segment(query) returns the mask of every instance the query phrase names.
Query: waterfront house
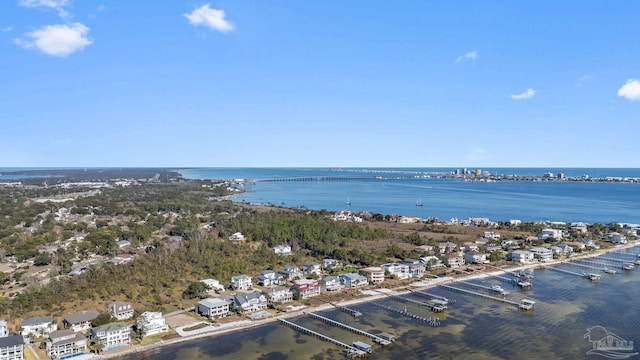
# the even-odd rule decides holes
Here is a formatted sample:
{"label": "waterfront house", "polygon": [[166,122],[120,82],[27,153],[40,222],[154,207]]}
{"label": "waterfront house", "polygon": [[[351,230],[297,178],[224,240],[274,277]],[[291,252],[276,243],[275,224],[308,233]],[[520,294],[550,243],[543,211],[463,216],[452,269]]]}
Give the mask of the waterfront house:
{"label": "waterfront house", "polygon": [[558,229],[556,229],[546,228],[541,231],[537,236],[538,239],[542,240],[550,238],[555,239],[562,239],[563,235],[563,231]]}
{"label": "waterfront house", "polygon": [[76,332],[82,332],[87,330],[91,328],[92,322],[99,314],[97,311],[91,310],[85,310],[80,312],[65,316],[63,320],[63,324],[65,329],[70,329]]}
{"label": "waterfront house", "polygon": [[566,242],[566,244],[570,246],[575,250],[582,250],[586,249],[586,244],[580,241],[573,241],[571,242]]}
{"label": "waterfront house", "polygon": [[385,278],[385,272],[383,268],[379,267],[368,267],[366,268],[360,270],[360,271],[367,279],[371,284],[378,284],[384,282]]}
{"label": "waterfront house", "polygon": [[465,261],[474,264],[481,264],[490,263],[487,259],[487,254],[474,250],[464,253],[464,257]]}
{"label": "waterfront house", "polygon": [[127,302],[116,301],[108,306],[108,311],[112,316],[118,320],[124,320],[128,319],[133,318],[134,314],[134,310],[131,304]]}
{"label": "waterfront house", "polygon": [[339,269],[341,266],[340,262],[338,260],[334,259],[326,258],[328,259],[323,259],[323,261],[322,268],[326,271],[331,271],[337,269]]}
{"label": "waterfront house", "polygon": [[408,264],[392,263],[388,263],[386,264],[382,264],[380,267],[390,274],[390,276],[394,277],[397,279],[403,280],[410,277],[409,268]]}
{"label": "waterfront house", "polygon": [[291,255],[292,251],[292,249],[290,245],[286,244],[282,244],[282,245],[275,246],[273,249],[274,253],[278,255],[285,256]]}
{"label": "waterfront house", "polygon": [[258,285],[263,286],[269,286],[278,285],[282,283],[283,277],[282,275],[272,270],[265,270],[258,275],[257,279]]}
{"label": "waterfront house", "polygon": [[244,235],[240,232],[237,232],[233,234],[229,237],[229,240],[234,241],[245,241],[246,239]]}
{"label": "waterfront house", "polygon": [[347,273],[339,276],[341,282],[348,288],[357,288],[361,287],[369,285],[368,284],[368,280],[366,277],[356,273]]}
{"label": "waterfront house", "polygon": [[548,262],[553,260],[553,252],[551,249],[542,247],[533,247],[528,250],[534,254],[534,258],[538,257],[539,261],[544,262]]}
{"label": "waterfront house", "polygon": [[515,262],[524,263],[530,263],[534,261],[534,255],[532,252],[525,250],[516,250],[511,253],[511,261]]}
{"label": "waterfront house", "polygon": [[241,309],[246,312],[250,313],[266,309],[268,305],[268,301],[266,297],[262,292],[258,291],[248,293],[238,294],[234,296],[234,304],[237,309]]}
{"label": "waterfront house", "polygon": [[564,243],[561,243],[556,245],[556,247],[560,249],[560,254],[563,255],[568,256],[574,252],[574,248],[573,247],[569,245]]}
{"label": "waterfront house", "polygon": [[0,338],[0,360],[20,360],[24,359],[24,338],[20,335],[8,335]]}
{"label": "waterfront house", "polygon": [[297,267],[293,265],[285,265],[283,270],[280,271],[280,273],[284,278],[285,280],[290,281],[301,278],[303,275],[302,271]]}
{"label": "waterfront house", "polygon": [[517,219],[513,219],[509,220],[509,225],[512,226],[520,226],[522,222],[521,220]]}
{"label": "waterfront house", "polygon": [[302,270],[305,275],[310,275],[315,274],[319,276],[322,274],[321,266],[319,263],[311,262],[306,262],[303,264],[303,268]]}
{"label": "waterfront house", "polygon": [[435,256],[425,256],[427,257],[423,257],[419,258],[419,261],[425,264],[427,270],[431,270],[444,267],[442,260]]}
{"label": "waterfront house", "polygon": [[231,280],[233,288],[237,290],[249,290],[253,288],[252,279],[250,276],[246,275],[242,274],[244,275],[233,276]]}
{"label": "waterfront house", "polygon": [[611,232],[607,234],[607,241],[612,243],[613,244],[626,244],[627,240],[625,236],[617,232]]}
{"label": "waterfront house", "polygon": [[293,280],[294,285],[290,288],[300,299],[304,299],[319,295],[320,295],[321,288],[318,280],[308,279],[302,279],[298,280]]}
{"label": "waterfront house", "polygon": [[344,286],[341,282],[339,277],[337,276],[326,276],[321,279],[320,280],[321,290],[324,291],[336,291],[341,290]]}
{"label": "waterfront house", "polygon": [[131,345],[131,341],[130,334],[131,330],[130,326],[122,322],[116,322],[114,323],[109,323],[93,328],[90,335],[91,339],[97,339],[100,343],[104,345],[104,350],[107,351],[122,347]]}
{"label": "waterfront house", "polygon": [[293,294],[290,289],[282,286],[275,286],[267,289],[263,291],[267,298],[269,304],[283,303],[293,301]]}
{"label": "waterfront house", "polygon": [[424,276],[424,272],[426,271],[426,265],[419,261],[421,260],[408,258],[403,261],[404,264],[408,266],[409,274],[410,277],[416,278],[420,278]]}
{"label": "waterfront house", "polygon": [[139,335],[145,337],[143,336],[153,335],[168,331],[168,326],[165,321],[165,318],[161,312],[153,312],[147,311],[140,314],[136,320],[136,328]]}
{"label": "waterfront house", "polygon": [[580,234],[584,234],[588,232],[588,226],[586,223],[580,222],[575,222],[570,225],[572,231]]}
{"label": "waterfront house", "polygon": [[218,317],[223,317],[227,316],[230,310],[229,302],[223,299],[219,298],[209,298],[201,300],[197,303],[197,311],[200,315],[211,318]]}
{"label": "waterfront house", "polygon": [[443,262],[447,264],[450,268],[455,268],[463,266],[465,263],[464,257],[456,254],[446,254],[442,256],[443,260]]}
{"label": "waterfront house", "polygon": [[212,292],[219,293],[224,291],[224,286],[220,284],[218,280],[210,278],[205,279],[200,281],[205,284],[207,287],[207,292],[210,293]]}
{"label": "waterfront house", "polygon": [[21,327],[22,329],[21,334],[25,339],[26,342],[29,342],[29,337],[39,337],[41,336],[46,337],[52,332],[58,330],[57,324],[51,316],[39,317],[41,316],[36,316],[23,320],[21,323]]}
{"label": "waterfront house", "polygon": [[87,339],[83,334],[69,330],[59,330],[51,333],[46,343],[46,354],[53,359],[59,359],[63,357],[67,358],[71,358],[71,355],[81,354],[87,351]]}

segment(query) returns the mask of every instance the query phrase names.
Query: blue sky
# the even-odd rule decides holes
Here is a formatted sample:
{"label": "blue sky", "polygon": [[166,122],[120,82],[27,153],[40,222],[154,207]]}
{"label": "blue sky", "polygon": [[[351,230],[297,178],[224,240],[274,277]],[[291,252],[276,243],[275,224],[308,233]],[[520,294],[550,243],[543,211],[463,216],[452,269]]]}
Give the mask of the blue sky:
{"label": "blue sky", "polygon": [[538,167],[640,167],[640,41],[638,20],[640,1],[214,1],[3,0],[0,5],[0,108],[2,152],[0,166],[239,166],[251,166]]}

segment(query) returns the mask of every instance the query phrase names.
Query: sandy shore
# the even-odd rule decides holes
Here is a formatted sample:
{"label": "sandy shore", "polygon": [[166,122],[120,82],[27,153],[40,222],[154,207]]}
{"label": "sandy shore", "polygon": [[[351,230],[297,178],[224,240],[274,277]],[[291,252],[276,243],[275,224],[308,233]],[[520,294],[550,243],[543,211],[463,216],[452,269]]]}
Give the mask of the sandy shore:
{"label": "sandy shore", "polygon": [[[223,324],[211,324],[205,321],[198,321],[176,328],[176,332],[182,337],[168,340],[162,340],[153,344],[142,346],[135,346],[120,352],[95,356],[95,359],[110,359],[133,353],[143,352],[152,349],[205,337],[216,336],[260,326],[280,320],[303,315],[307,312],[315,312],[333,309],[334,305],[326,304],[315,307],[302,307],[298,310],[285,313],[259,320],[244,320]],[[336,305],[347,307],[351,305],[372,301],[384,298],[388,295],[403,295],[411,292],[406,287],[411,286],[417,290],[426,290],[442,284],[486,278],[503,274],[507,272],[514,272],[557,265],[569,261],[565,259],[541,263],[536,263],[502,268],[494,267],[495,270],[465,275],[458,277],[447,277],[423,279],[397,289],[367,289],[359,291],[365,296],[350,300],[337,302]],[[611,252],[631,248],[639,245],[640,241],[636,241],[605,250],[598,250],[585,254],[573,256],[569,259],[581,259],[599,256]],[[193,331],[183,330],[201,323],[205,323],[210,325]]]}

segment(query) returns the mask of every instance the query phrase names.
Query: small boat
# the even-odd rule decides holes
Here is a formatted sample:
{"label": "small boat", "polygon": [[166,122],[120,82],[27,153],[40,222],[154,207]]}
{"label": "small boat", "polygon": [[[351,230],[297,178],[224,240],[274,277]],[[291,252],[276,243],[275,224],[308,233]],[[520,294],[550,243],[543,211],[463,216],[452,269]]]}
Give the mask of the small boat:
{"label": "small boat", "polygon": [[635,266],[634,265],[633,263],[624,263],[622,266],[623,269],[626,270],[633,270]]}
{"label": "small boat", "polygon": [[510,293],[507,291],[499,285],[492,285],[491,290],[498,293],[502,295],[507,295]]}
{"label": "small boat", "polygon": [[423,206],[423,204],[421,198],[418,198],[417,202],[416,200],[416,206]]}
{"label": "small boat", "polygon": [[527,281],[520,281],[516,284],[519,284],[517,285],[523,288],[526,288],[531,286],[531,283]]}
{"label": "small boat", "polygon": [[351,205],[351,201],[350,201],[349,197],[348,197],[345,203],[347,205]]}
{"label": "small boat", "polygon": [[584,273],[582,274],[590,280],[593,281],[598,281],[600,279],[600,275],[592,273]]}
{"label": "small boat", "polygon": [[617,272],[616,270],[607,268],[604,268],[603,271],[604,272],[608,274],[616,274]]}

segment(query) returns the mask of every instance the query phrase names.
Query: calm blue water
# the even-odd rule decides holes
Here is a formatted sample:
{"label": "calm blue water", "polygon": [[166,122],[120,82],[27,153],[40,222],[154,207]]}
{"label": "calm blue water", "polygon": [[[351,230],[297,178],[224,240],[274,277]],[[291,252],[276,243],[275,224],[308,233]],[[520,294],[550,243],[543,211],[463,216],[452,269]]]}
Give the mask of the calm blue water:
{"label": "calm blue water", "polygon": [[[640,223],[640,184],[580,182],[547,182],[509,181],[486,183],[424,177],[430,174],[452,172],[453,168],[405,169],[350,169],[333,170],[313,168],[202,168],[179,171],[187,178],[198,179],[269,179],[320,176],[379,176],[380,179],[343,181],[271,182],[250,182],[245,187],[247,192],[235,197],[235,201],[291,207],[304,207],[317,210],[322,209],[333,211],[346,209],[347,198],[351,203],[350,210],[410,216],[414,215],[423,218],[434,216],[442,220],[453,218],[486,217],[494,221],[507,221],[511,219],[519,219],[525,221],[580,221],[592,223],[627,222]],[[640,177],[640,169],[559,169],[506,168],[502,169],[482,169],[498,174],[541,175],[547,172],[562,173],[569,177],[580,177],[586,174],[593,178],[616,177]],[[423,204],[422,208],[415,205],[419,198]]]}

